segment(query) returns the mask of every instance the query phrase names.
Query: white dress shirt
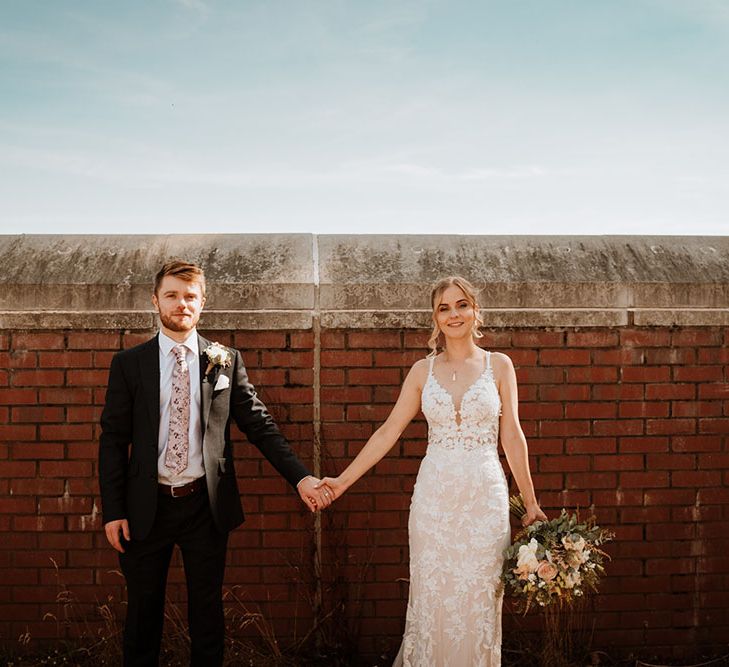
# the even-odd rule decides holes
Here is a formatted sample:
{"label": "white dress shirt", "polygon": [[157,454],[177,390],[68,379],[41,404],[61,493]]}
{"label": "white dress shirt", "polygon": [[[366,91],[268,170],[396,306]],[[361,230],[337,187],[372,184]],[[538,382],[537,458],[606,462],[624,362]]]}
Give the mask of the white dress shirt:
{"label": "white dress shirt", "polygon": [[193,330],[182,344],[186,349],[186,359],[189,371],[190,387],[190,408],[188,464],[186,469],[176,475],[164,465],[168,440],[172,383],[172,375],[176,362],[173,348],[179,344],[161,331],[159,333],[160,391],[160,414],[158,448],[158,483],[176,486],[185,484],[205,475],[203,460],[202,441],[200,370],[197,330]]}

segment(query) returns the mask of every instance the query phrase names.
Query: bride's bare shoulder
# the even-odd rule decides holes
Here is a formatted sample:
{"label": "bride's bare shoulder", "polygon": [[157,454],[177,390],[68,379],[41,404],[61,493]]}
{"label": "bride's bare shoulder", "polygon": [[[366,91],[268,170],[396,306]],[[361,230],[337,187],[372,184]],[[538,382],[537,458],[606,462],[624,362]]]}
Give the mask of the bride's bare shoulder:
{"label": "bride's bare shoulder", "polygon": [[412,379],[418,386],[422,387],[426,381],[429,370],[430,359],[426,357],[415,362],[412,366],[407,376]]}
{"label": "bride's bare shoulder", "polygon": [[491,355],[492,364],[495,369],[500,368],[506,368],[513,367],[513,363],[510,357],[506,354],[502,352],[492,352]]}

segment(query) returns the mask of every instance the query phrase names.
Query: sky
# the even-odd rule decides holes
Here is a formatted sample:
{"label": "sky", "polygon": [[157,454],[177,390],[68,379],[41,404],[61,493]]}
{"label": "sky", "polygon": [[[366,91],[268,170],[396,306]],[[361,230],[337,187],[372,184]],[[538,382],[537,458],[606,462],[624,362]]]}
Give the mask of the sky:
{"label": "sky", "polygon": [[137,0],[0,0],[0,233],[258,233],[263,232],[449,234],[729,234],[729,2],[723,0]]}

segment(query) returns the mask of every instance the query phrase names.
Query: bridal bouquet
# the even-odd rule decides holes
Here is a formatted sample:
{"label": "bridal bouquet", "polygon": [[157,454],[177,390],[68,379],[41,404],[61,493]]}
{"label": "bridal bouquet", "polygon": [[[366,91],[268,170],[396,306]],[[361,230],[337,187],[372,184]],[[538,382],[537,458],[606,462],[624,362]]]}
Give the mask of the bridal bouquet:
{"label": "bridal bouquet", "polygon": [[[600,577],[604,574],[603,561],[610,558],[600,547],[614,537],[612,533],[596,525],[594,515],[581,522],[578,513],[569,514],[563,508],[559,517],[545,522],[539,520],[518,533],[512,545],[505,550],[502,578],[507,592],[516,598],[517,604],[526,613],[533,604],[545,607],[555,604],[563,605],[572,603],[574,599],[583,596],[587,590],[596,591]],[[516,518],[521,519],[526,512],[521,496],[511,496],[510,501],[510,511]]]}

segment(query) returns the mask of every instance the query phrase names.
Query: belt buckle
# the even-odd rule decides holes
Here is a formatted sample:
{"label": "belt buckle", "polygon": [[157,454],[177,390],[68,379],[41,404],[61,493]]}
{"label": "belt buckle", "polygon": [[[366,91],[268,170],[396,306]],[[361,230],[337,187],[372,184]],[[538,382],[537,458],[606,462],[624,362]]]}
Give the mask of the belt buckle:
{"label": "belt buckle", "polygon": [[182,488],[187,485],[182,484],[184,485],[170,486],[170,489],[171,497],[175,498],[178,497],[182,497],[182,495],[176,495],[175,490],[177,488]]}

